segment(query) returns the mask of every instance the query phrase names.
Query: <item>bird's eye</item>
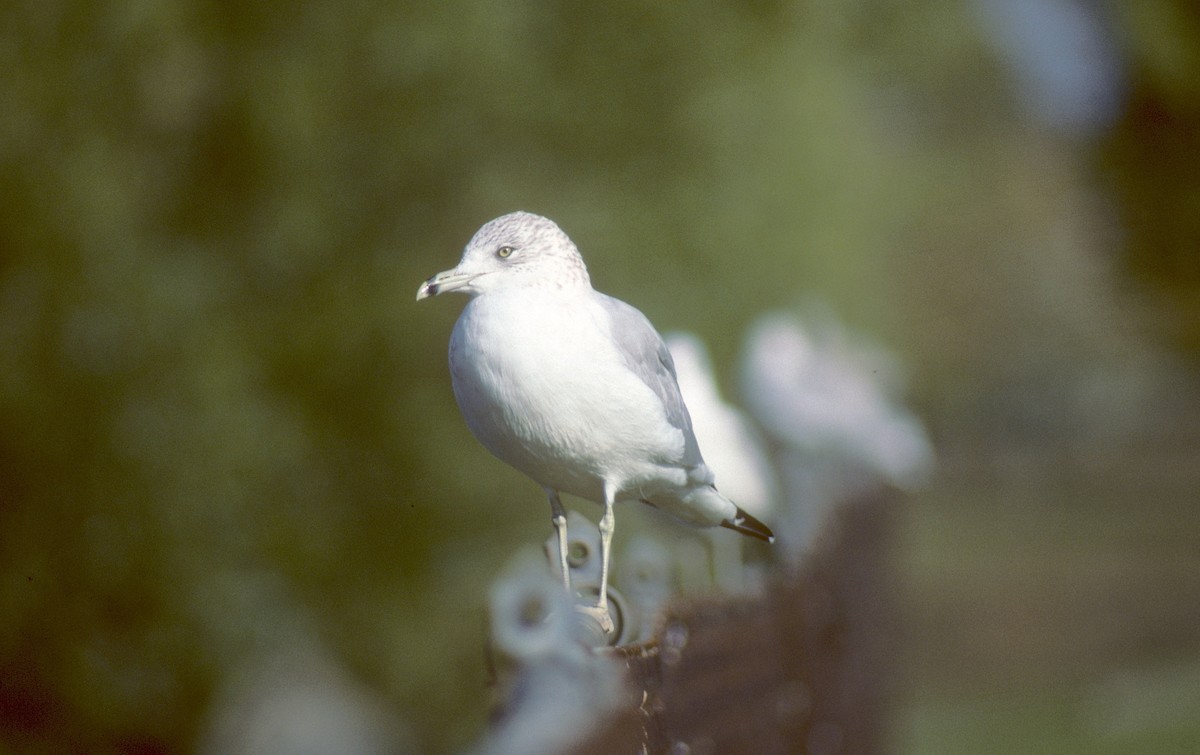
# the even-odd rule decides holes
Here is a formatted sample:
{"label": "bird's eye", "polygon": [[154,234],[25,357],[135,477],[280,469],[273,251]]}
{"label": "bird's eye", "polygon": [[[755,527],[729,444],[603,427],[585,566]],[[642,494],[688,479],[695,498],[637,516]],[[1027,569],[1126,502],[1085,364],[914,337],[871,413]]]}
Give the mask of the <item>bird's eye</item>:
{"label": "bird's eye", "polygon": [[511,256],[514,250],[512,246],[502,246],[496,252],[497,256],[503,259],[507,258]]}

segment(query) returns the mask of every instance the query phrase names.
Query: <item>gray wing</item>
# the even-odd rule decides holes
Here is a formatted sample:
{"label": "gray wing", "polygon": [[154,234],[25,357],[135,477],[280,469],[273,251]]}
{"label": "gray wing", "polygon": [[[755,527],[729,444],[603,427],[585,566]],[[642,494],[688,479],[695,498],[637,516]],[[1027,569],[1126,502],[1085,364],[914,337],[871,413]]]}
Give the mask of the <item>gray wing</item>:
{"label": "gray wing", "polygon": [[627,368],[652,389],[663,404],[669,423],[683,431],[685,442],[684,463],[695,465],[703,462],[692,427],[692,423],[679,388],[673,359],[664,341],[645,315],[632,306],[616,298],[596,292],[601,307],[610,319],[613,338]]}

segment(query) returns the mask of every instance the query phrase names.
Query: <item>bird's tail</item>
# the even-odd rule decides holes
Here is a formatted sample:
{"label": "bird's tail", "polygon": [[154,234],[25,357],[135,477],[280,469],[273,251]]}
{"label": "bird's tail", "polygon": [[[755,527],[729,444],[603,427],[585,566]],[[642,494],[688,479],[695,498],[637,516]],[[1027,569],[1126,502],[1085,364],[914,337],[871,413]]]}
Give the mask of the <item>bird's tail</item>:
{"label": "bird's tail", "polygon": [[722,520],[721,526],[772,544],[775,536],[769,527],[737,506],[735,516],[731,519]]}
{"label": "bird's tail", "polygon": [[[765,525],[719,493],[712,484],[694,486],[682,495],[663,495],[639,499],[645,503],[671,514],[686,522],[703,527],[721,526],[770,543],[774,540],[773,532]],[[729,517],[730,508],[735,513]]]}

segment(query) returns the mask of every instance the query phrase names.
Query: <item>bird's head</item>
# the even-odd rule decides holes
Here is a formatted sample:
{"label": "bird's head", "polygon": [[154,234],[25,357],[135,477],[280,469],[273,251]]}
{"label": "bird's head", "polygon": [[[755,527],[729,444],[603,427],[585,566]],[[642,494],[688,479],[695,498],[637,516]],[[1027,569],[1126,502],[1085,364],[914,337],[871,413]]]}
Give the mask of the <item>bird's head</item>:
{"label": "bird's head", "polygon": [[468,243],[457,267],[434,275],[422,284],[417,293],[417,300],[452,291],[460,291],[473,296],[508,287],[590,287],[590,280],[585,266],[575,245],[555,223],[547,218],[529,212],[513,212],[490,221],[480,228]]}

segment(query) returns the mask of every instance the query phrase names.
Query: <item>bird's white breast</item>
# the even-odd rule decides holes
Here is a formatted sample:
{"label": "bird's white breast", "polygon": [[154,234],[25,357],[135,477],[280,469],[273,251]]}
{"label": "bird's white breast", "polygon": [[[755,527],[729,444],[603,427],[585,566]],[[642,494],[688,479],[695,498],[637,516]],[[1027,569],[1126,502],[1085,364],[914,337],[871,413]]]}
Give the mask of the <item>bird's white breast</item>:
{"label": "bird's white breast", "polygon": [[683,434],[668,423],[661,403],[651,389],[626,367],[614,343],[606,314],[591,300],[592,291],[523,290],[491,292],[471,299],[458,320],[451,339],[450,358],[454,393],[471,431],[494,454],[543,485],[600,501],[602,481],[621,486],[637,484],[640,478],[662,476],[664,467],[678,466],[684,453]]}

